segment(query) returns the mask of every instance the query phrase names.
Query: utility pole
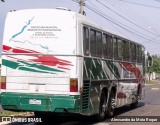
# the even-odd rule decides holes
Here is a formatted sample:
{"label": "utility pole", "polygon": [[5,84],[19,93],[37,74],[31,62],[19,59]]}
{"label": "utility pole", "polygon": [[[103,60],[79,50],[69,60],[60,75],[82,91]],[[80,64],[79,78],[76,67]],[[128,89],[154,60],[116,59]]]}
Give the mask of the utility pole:
{"label": "utility pole", "polygon": [[84,9],[84,3],[85,5],[84,0],[79,0],[79,2],[80,8],[79,13],[83,15],[85,14]]}

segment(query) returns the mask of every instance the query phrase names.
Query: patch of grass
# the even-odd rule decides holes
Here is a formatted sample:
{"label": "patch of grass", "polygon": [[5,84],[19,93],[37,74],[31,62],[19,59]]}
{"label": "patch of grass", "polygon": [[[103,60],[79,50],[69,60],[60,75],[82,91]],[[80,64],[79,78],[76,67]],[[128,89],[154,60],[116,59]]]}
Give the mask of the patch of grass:
{"label": "patch of grass", "polygon": [[155,75],[160,77],[160,73],[155,73],[157,74]]}
{"label": "patch of grass", "polygon": [[146,84],[155,84],[160,83],[160,81],[156,80],[152,80],[150,81],[146,81]]}
{"label": "patch of grass", "polygon": [[16,112],[4,110],[0,112],[0,116],[19,116],[24,114],[25,116],[26,112]]}

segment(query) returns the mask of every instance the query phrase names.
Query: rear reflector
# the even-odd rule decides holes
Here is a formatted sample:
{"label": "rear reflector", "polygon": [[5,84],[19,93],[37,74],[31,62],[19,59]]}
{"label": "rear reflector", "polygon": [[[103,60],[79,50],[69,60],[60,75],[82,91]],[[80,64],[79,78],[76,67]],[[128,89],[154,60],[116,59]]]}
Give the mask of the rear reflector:
{"label": "rear reflector", "polygon": [[5,76],[1,76],[1,89],[6,89],[6,77]]}
{"label": "rear reflector", "polygon": [[70,92],[78,92],[78,80],[76,79],[70,79]]}

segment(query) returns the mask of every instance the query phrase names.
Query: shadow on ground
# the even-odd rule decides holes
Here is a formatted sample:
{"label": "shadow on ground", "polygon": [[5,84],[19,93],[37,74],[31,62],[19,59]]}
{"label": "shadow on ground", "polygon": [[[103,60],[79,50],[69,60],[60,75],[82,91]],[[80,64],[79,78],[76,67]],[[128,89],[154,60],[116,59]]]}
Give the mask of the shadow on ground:
{"label": "shadow on ground", "polygon": [[[71,115],[59,116],[54,115],[50,116],[44,116],[42,119],[42,123],[33,124],[31,123],[28,125],[92,125],[98,123],[98,121],[96,121],[96,117],[94,116],[90,117],[92,116],[88,117],[90,116],[85,116],[74,114]],[[132,109],[128,106],[124,106],[120,108],[117,108],[115,111],[115,117],[127,112],[130,111],[135,110],[133,109]],[[141,107],[145,105],[145,103],[141,102],[139,102],[139,104],[137,108],[136,109]],[[7,124],[10,125],[22,125],[22,123],[9,123],[11,124]],[[103,123],[107,123],[111,120],[109,119],[110,118],[106,119]],[[26,122],[25,124],[27,124]]]}

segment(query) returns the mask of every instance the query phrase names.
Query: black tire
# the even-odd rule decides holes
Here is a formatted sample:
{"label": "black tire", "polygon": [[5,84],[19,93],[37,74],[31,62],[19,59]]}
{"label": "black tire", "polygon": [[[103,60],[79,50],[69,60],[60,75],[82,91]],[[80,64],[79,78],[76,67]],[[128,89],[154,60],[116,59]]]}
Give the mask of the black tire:
{"label": "black tire", "polygon": [[102,91],[100,99],[99,112],[99,113],[96,117],[96,118],[98,121],[102,121],[105,120],[106,116],[106,112],[107,102],[107,97],[105,92],[103,91]]}
{"label": "black tire", "polygon": [[108,118],[109,116],[109,118],[114,116],[115,108],[115,92],[112,90],[110,94],[109,100],[108,103],[107,116]]}

